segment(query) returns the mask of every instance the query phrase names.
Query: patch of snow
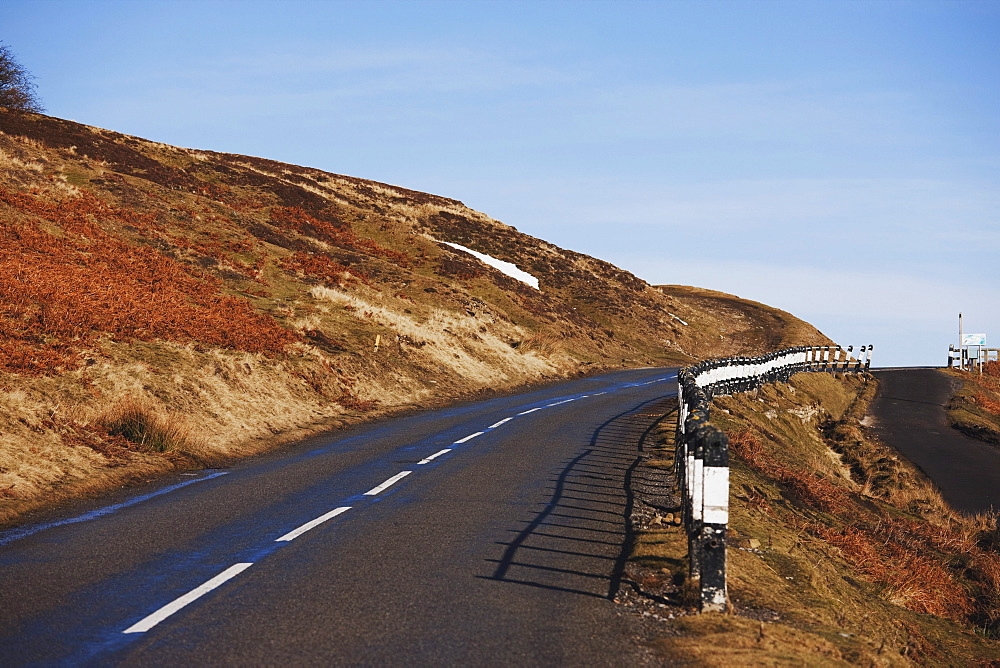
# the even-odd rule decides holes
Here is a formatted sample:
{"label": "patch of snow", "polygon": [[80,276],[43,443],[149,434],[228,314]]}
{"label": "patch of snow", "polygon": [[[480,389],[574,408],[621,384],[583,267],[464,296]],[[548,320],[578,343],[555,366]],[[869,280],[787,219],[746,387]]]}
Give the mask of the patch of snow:
{"label": "patch of snow", "polygon": [[668,316],[669,315],[678,321],[684,326],[688,326],[688,323],[686,322],[682,319],[674,314],[668,312]]}
{"label": "patch of snow", "polygon": [[524,283],[536,289],[540,290],[538,279],[532,275],[518,268],[515,264],[498,259],[452,242],[440,241],[438,242],[470,254],[484,263],[497,269],[508,276]]}

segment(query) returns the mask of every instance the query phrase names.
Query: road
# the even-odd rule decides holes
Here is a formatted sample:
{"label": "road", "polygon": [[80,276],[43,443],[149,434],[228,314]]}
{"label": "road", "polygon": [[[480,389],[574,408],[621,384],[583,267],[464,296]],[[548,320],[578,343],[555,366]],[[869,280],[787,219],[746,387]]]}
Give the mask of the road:
{"label": "road", "polygon": [[621,612],[612,600],[621,586],[630,498],[627,485],[645,436],[676,392],[675,369],[642,369],[571,381],[522,394],[413,414],[338,432],[221,470],[189,474],[73,508],[0,535],[0,662],[4,665],[190,665],[195,664],[404,665],[646,665],[654,659],[641,642],[641,619]]}
{"label": "road", "polygon": [[991,509],[1000,509],[1000,449],[968,437],[950,427],[945,408],[954,391],[952,378],[936,368],[875,370],[880,387],[871,410],[877,421],[877,428],[881,439],[919,467],[938,487],[947,501],[956,509],[969,513],[985,512]]}

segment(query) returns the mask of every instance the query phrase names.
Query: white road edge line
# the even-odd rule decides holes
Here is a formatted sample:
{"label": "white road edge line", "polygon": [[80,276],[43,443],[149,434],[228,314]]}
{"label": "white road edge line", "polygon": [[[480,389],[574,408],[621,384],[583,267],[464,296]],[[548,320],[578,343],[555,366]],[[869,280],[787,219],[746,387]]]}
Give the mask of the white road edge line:
{"label": "white road edge line", "polygon": [[462,444],[466,442],[483,434],[483,430],[469,435],[461,439],[454,442],[454,444]]}
{"label": "white road edge line", "polygon": [[546,407],[542,406],[544,407],[539,407],[522,412],[517,414],[518,415],[524,415],[532,413],[536,411],[541,410]]}
{"label": "white road edge line", "polygon": [[142,633],[147,631],[184,607],[223,584],[253,565],[253,563],[237,563],[191,591],[169,603],[123,631],[123,633]]}
{"label": "white road edge line", "polygon": [[275,542],[290,541],[321,524],[351,509],[351,507],[339,507],[311,521],[304,524],[299,527],[275,540]]}
{"label": "white road edge line", "polygon": [[390,478],[379,485],[364,493],[364,495],[371,496],[377,495],[403,478],[412,473],[412,471],[404,471]]}
{"label": "white road edge line", "polygon": [[446,448],[437,452],[418,462],[418,465],[423,465],[428,463],[438,457],[452,451],[452,448]]}
{"label": "white road edge line", "polygon": [[512,417],[508,417],[501,420],[489,426],[488,429],[493,429],[498,427],[514,419],[513,416]]}

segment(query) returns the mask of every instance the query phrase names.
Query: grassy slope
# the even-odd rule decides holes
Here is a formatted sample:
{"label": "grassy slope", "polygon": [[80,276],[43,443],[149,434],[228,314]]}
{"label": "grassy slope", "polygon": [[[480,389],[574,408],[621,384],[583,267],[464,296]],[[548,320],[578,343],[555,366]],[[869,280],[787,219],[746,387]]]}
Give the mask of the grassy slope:
{"label": "grassy slope", "polygon": [[715,346],[726,345],[731,351],[720,356],[743,355],[758,355],[817,340],[817,332],[813,326],[784,311],[756,302],[718,291],[688,286],[658,286],[660,291],[669,296],[701,309],[706,314],[693,325],[694,329],[701,332],[703,345]]}
{"label": "grassy slope", "polygon": [[955,369],[946,371],[959,381],[961,386],[954,395],[948,406],[948,413],[951,423],[955,428],[972,437],[1000,447],[1000,362],[986,363],[983,374],[965,372]]}
{"label": "grassy slope", "polygon": [[[670,586],[671,577],[659,576],[660,589],[651,592],[667,599],[676,618],[668,623],[658,644],[671,656],[683,656],[698,665],[984,665],[1000,654],[996,633],[1000,630],[1000,552],[995,517],[963,517],[951,511],[919,471],[870,438],[861,424],[876,383],[854,375],[840,380],[829,374],[797,374],[789,384],[773,384],[755,393],[716,399],[712,420],[730,434],[732,444],[730,589],[735,615],[689,615],[685,585]],[[664,568],[676,581],[682,577],[686,548],[678,527],[647,523],[636,542],[631,564],[635,582],[658,582],[654,575]]]}
{"label": "grassy slope", "polygon": [[[772,342],[759,337],[775,321],[759,314],[731,321],[697,293],[664,292],[605,262],[555,247],[469,209],[455,200],[269,160],[173,147],[41,115],[0,111],[0,524],[46,501],[102,490],[177,467],[201,466],[262,450],[317,430],[404,409],[605,368],[686,363],[694,358],[760,351]],[[511,262],[541,279],[539,292],[436,240],[454,242]],[[823,343],[822,335],[800,322],[783,342]]]}

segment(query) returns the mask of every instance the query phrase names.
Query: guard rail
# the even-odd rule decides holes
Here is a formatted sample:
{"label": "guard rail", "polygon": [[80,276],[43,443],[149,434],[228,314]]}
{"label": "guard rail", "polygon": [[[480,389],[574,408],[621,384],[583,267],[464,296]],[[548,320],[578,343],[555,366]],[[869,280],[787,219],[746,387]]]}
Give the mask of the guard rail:
{"label": "guard rail", "polygon": [[861,346],[855,355],[853,345],[845,350],[838,346],[795,347],[757,357],[737,357],[709,360],[681,369],[678,374],[679,419],[675,441],[675,468],[681,495],[683,521],[687,533],[689,553],[689,573],[700,589],[700,607],[703,612],[724,611],[727,606],[726,563],[727,530],[729,511],[729,456],[727,435],[709,422],[710,403],[712,398],[756,389],[770,382],[787,381],[794,373],[816,371],[839,372],[862,372],[870,369],[873,346]]}

